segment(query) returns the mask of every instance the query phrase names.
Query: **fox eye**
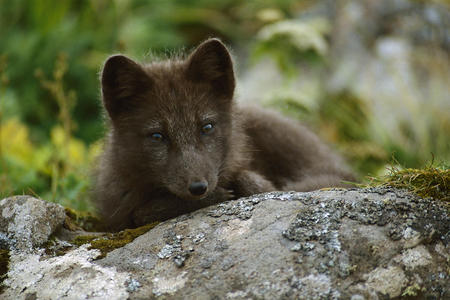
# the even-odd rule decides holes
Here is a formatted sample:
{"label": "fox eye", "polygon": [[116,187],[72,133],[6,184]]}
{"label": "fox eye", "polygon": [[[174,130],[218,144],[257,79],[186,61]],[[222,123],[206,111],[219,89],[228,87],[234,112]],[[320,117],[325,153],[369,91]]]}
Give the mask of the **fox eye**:
{"label": "fox eye", "polygon": [[152,140],[157,141],[162,141],[164,137],[162,134],[157,132],[157,133],[150,134],[152,135],[150,136]]}
{"label": "fox eye", "polygon": [[214,127],[213,124],[209,123],[205,125],[204,125],[201,130],[201,133],[205,135],[208,134],[212,133],[214,131]]}

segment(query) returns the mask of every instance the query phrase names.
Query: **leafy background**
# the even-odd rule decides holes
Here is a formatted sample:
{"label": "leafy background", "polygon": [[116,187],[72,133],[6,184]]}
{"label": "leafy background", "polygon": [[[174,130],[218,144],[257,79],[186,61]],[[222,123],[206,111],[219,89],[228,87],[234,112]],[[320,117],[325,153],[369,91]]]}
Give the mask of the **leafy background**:
{"label": "leafy background", "polygon": [[435,163],[447,168],[450,156],[450,59],[450,13],[448,1],[366,0],[359,1],[265,0],[256,1],[220,0],[118,0],[112,1],[0,0],[0,198],[15,194],[31,194],[80,210],[93,210],[88,196],[91,185],[91,171],[101,150],[104,122],[100,105],[98,74],[107,55],[120,52],[142,61],[190,49],[206,38],[216,36],[222,39],[232,48],[236,63],[239,83],[237,94],[238,101],[258,102],[307,123],[344,155],[363,181],[367,175],[384,173],[388,164],[419,168]]}

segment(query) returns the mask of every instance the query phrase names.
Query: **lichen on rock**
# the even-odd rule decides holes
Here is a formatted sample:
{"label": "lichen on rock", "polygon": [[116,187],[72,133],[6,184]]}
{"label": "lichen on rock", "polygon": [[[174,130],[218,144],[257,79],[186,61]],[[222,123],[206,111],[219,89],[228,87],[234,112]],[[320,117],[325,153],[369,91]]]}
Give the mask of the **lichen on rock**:
{"label": "lichen on rock", "polygon": [[40,253],[16,255],[12,257],[11,267],[8,273],[8,277],[4,282],[7,287],[6,291],[2,295],[2,299],[26,299],[30,297],[37,299],[104,299],[108,298],[119,299],[126,299],[128,295],[127,288],[125,284],[130,275],[125,272],[118,272],[113,268],[102,267],[92,263],[92,260],[100,255],[100,250],[88,250],[86,245],[69,252],[65,255],[50,258],[46,258]]}
{"label": "lichen on rock", "polygon": [[66,216],[64,208],[57,204],[40,200],[29,196],[14,196],[0,201],[0,233],[1,243],[6,244],[9,248],[24,251],[30,251],[46,242],[48,238],[64,221]]}
{"label": "lichen on rock", "polygon": [[145,233],[154,227],[159,223],[155,222],[133,229],[126,229],[122,231],[115,233],[110,233],[85,235],[81,235],[76,237],[71,243],[75,245],[80,246],[86,244],[90,244],[89,249],[98,249],[101,253],[97,258],[102,258],[109,252],[115,249],[122,247],[131,242],[137,237]]}
{"label": "lichen on rock", "polygon": [[447,299],[450,295],[450,236],[449,211],[444,203],[430,199],[422,199],[406,191],[380,187],[363,189],[331,189],[306,193],[288,192],[274,192],[223,203],[168,220],[156,226],[150,224],[141,228],[115,233],[84,233],[76,238],[65,239],[59,234],[50,240],[63,247],[65,251],[46,251],[37,247],[31,252],[16,250],[7,252],[10,256],[2,299],[49,298],[62,298],[177,299],[181,298],[276,299],[384,299],[406,296],[424,298]]}

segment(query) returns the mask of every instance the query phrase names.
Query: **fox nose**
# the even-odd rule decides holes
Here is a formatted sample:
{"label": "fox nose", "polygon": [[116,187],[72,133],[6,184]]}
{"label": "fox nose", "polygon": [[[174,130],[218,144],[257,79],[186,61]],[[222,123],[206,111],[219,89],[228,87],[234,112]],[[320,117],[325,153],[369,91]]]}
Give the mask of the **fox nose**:
{"label": "fox nose", "polygon": [[190,193],[193,195],[198,196],[203,195],[206,191],[208,186],[207,183],[203,182],[194,182],[190,184],[189,189]]}

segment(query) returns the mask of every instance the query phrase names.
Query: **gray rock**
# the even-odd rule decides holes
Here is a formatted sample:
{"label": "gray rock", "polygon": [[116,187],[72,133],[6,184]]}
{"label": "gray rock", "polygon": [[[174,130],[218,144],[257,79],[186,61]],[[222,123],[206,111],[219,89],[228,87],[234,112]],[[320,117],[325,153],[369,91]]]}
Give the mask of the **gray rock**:
{"label": "gray rock", "polygon": [[[142,286],[129,294],[131,299],[162,296],[166,299],[190,298],[211,299],[259,299],[299,298],[304,299],[381,299],[401,296],[408,287],[418,286],[414,292],[442,298],[449,296],[449,232],[448,211],[441,203],[428,199],[421,199],[407,192],[387,189],[365,189],[361,190],[335,190],[306,193],[285,193],[275,192],[220,204],[164,223],[122,248],[109,253],[105,258],[95,262],[106,267],[116,267],[121,271],[130,271]],[[182,265],[177,264],[177,256],[189,252]]]}
{"label": "gray rock", "polygon": [[48,238],[65,220],[65,209],[60,205],[41,200],[28,196],[13,196],[15,197],[6,198],[0,201],[0,242],[1,248],[7,248],[22,251],[30,251],[46,242]]}
{"label": "gray rock", "polygon": [[93,259],[100,255],[100,251],[96,250],[88,250],[86,245],[69,252],[65,256],[45,257],[44,253],[37,253],[21,255],[13,255],[10,264],[10,269],[8,273],[8,277],[3,283],[8,287],[0,298],[5,299],[38,299],[126,299],[128,295],[127,290],[132,290],[137,285],[130,280],[127,273],[118,272],[113,268],[106,268],[92,263]]}
{"label": "gray rock", "polygon": [[30,296],[39,299],[239,299],[383,299],[415,294],[422,298],[445,299],[450,297],[449,263],[450,259],[450,225],[448,207],[432,199],[422,199],[407,192],[390,189],[366,189],[317,191],[308,193],[274,192],[219,204],[162,223],[127,245],[111,252],[103,259],[96,259],[99,253],[86,245],[58,257],[47,256],[43,251],[30,254],[13,254],[1,299],[25,299]]}

